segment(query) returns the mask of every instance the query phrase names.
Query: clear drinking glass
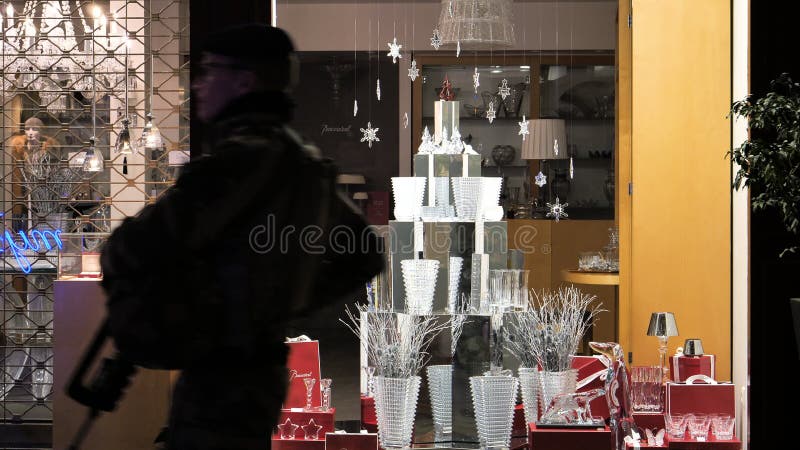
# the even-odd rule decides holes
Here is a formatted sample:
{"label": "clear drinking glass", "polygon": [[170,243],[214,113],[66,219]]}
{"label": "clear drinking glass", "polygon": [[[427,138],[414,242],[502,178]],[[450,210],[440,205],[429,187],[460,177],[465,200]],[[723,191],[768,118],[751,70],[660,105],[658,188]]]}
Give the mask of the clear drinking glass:
{"label": "clear drinking glass", "polygon": [[391,378],[380,376],[375,376],[375,405],[378,424],[378,435],[381,447],[386,450],[393,449],[401,449],[410,447],[421,378],[417,376],[406,378]]}
{"label": "clear drinking glass", "polygon": [[401,268],[403,276],[406,298],[406,309],[408,314],[426,315],[432,313],[433,301],[439,266],[439,261],[431,259],[410,259],[401,261]]}
{"label": "clear drinking glass", "polygon": [[303,379],[306,389],[306,404],[304,410],[309,411],[313,409],[312,402],[313,388],[316,382],[316,379],[309,377]]}
{"label": "clear drinking glass", "polygon": [[535,422],[538,418],[538,396],[540,388],[539,373],[538,368],[519,367],[518,371],[520,388],[521,388],[526,423],[530,423]]}
{"label": "clear drinking glass", "polygon": [[734,435],[735,417],[728,415],[717,415],[712,417],[713,434],[717,440],[732,440]]}
{"label": "clear drinking glass", "polygon": [[329,411],[331,408],[331,388],[332,380],[330,379],[324,378],[320,380],[320,385],[322,401],[321,404],[321,411]]}
{"label": "clear drinking glass", "polygon": [[451,440],[452,436],[452,365],[433,365],[426,368],[427,373],[429,392],[433,416],[435,439],[436,442],[446,442]]}
{"label": "clear drinking glass", "polygon": [[509,448],[513,423],[514,405],[517,397],[518,381],[515,377],[499,375],[495,376],[476,376],[470,377],[470,383],[480,446],[484,449],[491,448]]}
{"label": "clear drinking glass", "polygon": [[674,439],[684,439],[687,423],[687,419],[686,415],[680,414],[664,414],[665,422],[665,427],[668,437]]}
{"label": "clear drinking glass", "polygon": [[661,390],[662,372],[660,367],[656,366],[633,366],[631,369],[631,381],[632,407],[635,412],[656,412],[662,410]]}
{"label": "clear drinking glass", "polygon": [[695,414],[688,417],[688,428],[691,438],[700,441],[705,441],[707,438],[710,426],[710,417],[705,414]]}

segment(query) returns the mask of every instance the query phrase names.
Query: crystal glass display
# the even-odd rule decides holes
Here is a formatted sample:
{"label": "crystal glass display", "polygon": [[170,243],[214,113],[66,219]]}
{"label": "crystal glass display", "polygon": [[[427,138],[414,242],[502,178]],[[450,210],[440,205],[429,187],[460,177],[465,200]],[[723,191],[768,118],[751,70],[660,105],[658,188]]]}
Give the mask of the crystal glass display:
{"label": "crystal glass display", "polygon": [[320,430],[324,427],[316,424],[313,418],[309,422],[309,423],[301,427],[304,433],[304,439],[309,440],[318,440]]}
{"label": "crystal glass display", "polygon": [[448,278],[448,311],[452,314],[459,310],[458,302],[461,273],[463,266],[463,257],[449,257]]}
{"label": "crystal glass display", "polygon": [[564,371],[542,371],[539,373],[541,386],[540,393],[541,409],[545,412],[550,405],[552,400],[556,395],[577,392],[577,378],[578,374],[577,369],[569,369]]}
{"label": "crystal glass display", "polygon": [[729,415],[716,415],[712,417],[712,428],[714,437],[718,440],[729,440],[733,439],[734,433],[735,418]]}
{"label": "crystal glass display", "polygon": [[320,385],[322,401],[320,410],[326,412],[331,409],[331,389],[332,379],[324,378],[320,380]]}
{"label": "crystal glass display", "polygon": [[633,366],[631,369],[631,377],[632,407],[634,412],[656,412],[662,410],[661,387],[662,375],[661,368],[657,366]]}
{"label": "crystal glass display", "polygon": [[518,372],[520,388],[521,389],[526,423],[530,423],[535,422],[538,418],[538,399],[540,387],[539,374],[538,368],[519,367]]}
{"label": "crystal glass display", "polygon": [[439,261],[431,259],[410,259],[401,261],[401,267],[404,283],[405,290],[406,308],[408,314],[425,315],[432,313],[433,302],[439,266]]}
{"label": "crystal glass display", "polygon": [[529,305],[529,298],[528,283],[530,271],[522,269],[516,269],[519,273],[517,280],[518,284],[515,285],[512,290],[512,301],[511,299],[512,308],[518,311],[523,311],[528,309]]}
{"label": "crystal glass display", "polygon": [[691,438],[700,441],[705,441],[707,438],[710,426],[710,417],[705,414],[695,414],[688,417],[687,421],[688,425],[688,428]]}
{"label": "crystal glass display", "polygon": [[395,207],[394,212],[396,220],[403,221],[412,221],[421,217],[421,210],[423,203],[425,191],[425,186],[427,179],[424,177],[391,177]]}
{"label": "crystal glass display", "polygon": [[305,385],[306,391],[306,398],[305,411],[309,411],[313,409],[312,405],[312,401],[313,389],[316,383],[316,379],[309,377],[303,379]]}
{"label": "crystal glass display", "polygon": [[452,439],[452,365],[433,365],[426,368],[427,374],[430,399],[433,416],[435,439],[436,442],[445,442]]}
{"label": "crystal glass display", "polygon": [[580,271],[604,271],[606,266],[604,260],[602,253],[597,251],[590,251],[588,252],[581,252],[579,255],[579,260],[578,267]]}
{"label": "crystal glass display", "polygon": [[665,427],[668,437],[672,439],[682,439],[684,438],[687,425],[687,417],[682,414],[664,414],[665,422]]}
{"label": "crystal glass display", "polygon": [[13,388],[16,382],[19,382],[28,360],[28,353],[21,348],[16,348],[8,346],[3,349],[2,360],[0,367],[2,371],[2,378],[0,386],[0,401],[4,400],[6,396]]}
{"label": "crystal glass display", "polygon": [[294,425],[288,417],[285,422],[277,425],[279,430],[281,439],[294,439],[296,431],[299,427],[299,425],[295,424]]}
{"label": "crystal glass display", "polygon": [[458,219],[470,221],[475,220],[478,212],[478,207],[479,199],[482,199],[482,189],[483,183],[481,177],[455,177],[451,179],[453,190],[456,212]]}
{"label": "crystal glass display", "polygon": [[[483,197],[482,198],[482,214],[486,220],[501,220],[503,215],[503,210],[500,204],[500,198],[502,190],[502,183],[503,179],[500,177],[483,177],[481,179],[483,184],[481,189]],[[499,210],[499,218],[497,216]]]}
{"label": "crystal glass display", "polygon": [[450,177],[434,177],[435,201],[435,206],[451,206],[450,197]]}
{"label": "crystal glass display", "polygon": [[518,380],[512,376],[494,375],[476,376],[470,377],[470,383],[478,433],[481,448],[509,448],[513,421],[514,407],[517,396]]}
{"label": "crystal glass display", "polygon": [[511,308],[512,290],[518,282],[518,272],[510,269],[495,269],[490,271],[489,287],[490,305],[490,310],[494,312],[502,312]]}
{"label": "crystal glass display", "polygon": [[417,376],[406,378],[392,378],[380,376],[375,376],[375,405],[378,424],[378,435],[381,447],[386,450],[410,448],[412,432],[415,417],[421,378]]}

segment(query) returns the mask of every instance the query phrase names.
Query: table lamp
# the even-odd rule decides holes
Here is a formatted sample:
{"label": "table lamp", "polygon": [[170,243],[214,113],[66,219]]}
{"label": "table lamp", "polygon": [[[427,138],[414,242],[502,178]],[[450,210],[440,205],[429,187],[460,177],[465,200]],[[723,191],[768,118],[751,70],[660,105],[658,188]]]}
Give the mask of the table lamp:
{"label": "table lamp", "polygon": [[649,325],[647,332],[647,336],[655,336],[659,338],[659,362],[662,372],[662,382],[667,382],[669,379],[667,371],[666,357],[667,349],[667,341],[669,336],[678,336],[678,330],[675,319],[674,314],[670,312],[652,312]]}
{"label": "table lamp", "polygon": [[546,184],[549,173],[548,160],[555,159],[565,159],[569,157],[567,150],[566,128],[564,119],[536,119],[530,121],[530,136],[522,142],[521,159],[541,161],[540,171],[536,178],[539,189],[539,208],[543,207],[544,203],[549,200],[546,196],[546,190],[542,181]]}

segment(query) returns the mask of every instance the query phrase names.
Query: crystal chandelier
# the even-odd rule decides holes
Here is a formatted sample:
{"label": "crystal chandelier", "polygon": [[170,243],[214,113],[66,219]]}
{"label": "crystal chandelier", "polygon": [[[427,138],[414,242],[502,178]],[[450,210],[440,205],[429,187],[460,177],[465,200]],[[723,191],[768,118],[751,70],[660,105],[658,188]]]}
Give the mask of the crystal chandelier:
{"label": "crystal chandelier", "polygon": [[442,45],[457,45],[461,48],[475,49],[497,47],[507,47],[515,44],[514,27],[511,21],[512,13],[512,0],[442,0],[442,5],[438,25]]}
{"label": "crystal chandelier", "polygon": [[[95,173],[103,171],[104,167],[104,159],[101,151],[95,147],[96,139],[96,102],[93,100],[91,109],[92,125],[92,135],[89,140],[89,145],[85,153],[82,169],[86,173]],[[97,18],[99,15],[99,10],[96,10],[95,17],[96,17],[91,33],[92,40],[91,45],[91,62],[92,98],[97,98],[97,78],[95,75],[95,33]]]}

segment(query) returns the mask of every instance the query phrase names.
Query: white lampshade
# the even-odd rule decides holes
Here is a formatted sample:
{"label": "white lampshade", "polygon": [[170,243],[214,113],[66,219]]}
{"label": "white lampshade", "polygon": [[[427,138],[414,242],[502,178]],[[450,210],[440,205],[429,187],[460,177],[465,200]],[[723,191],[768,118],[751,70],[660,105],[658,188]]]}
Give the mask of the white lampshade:
{"label": "white lampshade", "polygon": [[[562,119],[538,119],[530,121],[530,135],[523,143],[521,153],[521,159],[534,160],[564,159],[568,158],[565,121]],[[556,156],[554,146],[557,139],[559,151]]]}
{"label": "white lampshade", "polygon": [[336,179],[337,184],[352,185],[367,184],[364,176],[360,174],[339,174]]}

